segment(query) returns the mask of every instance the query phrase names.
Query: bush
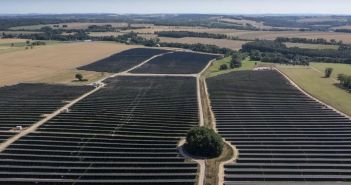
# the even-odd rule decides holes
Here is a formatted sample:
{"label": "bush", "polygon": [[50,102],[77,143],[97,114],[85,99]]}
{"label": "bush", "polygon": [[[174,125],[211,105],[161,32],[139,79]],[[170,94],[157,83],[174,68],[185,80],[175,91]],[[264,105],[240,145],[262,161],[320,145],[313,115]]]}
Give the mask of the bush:
{"label": "bush", "polygon": [[325,77],[328,78],[331,76],[333,70],[334,69],[329,67],[325,69]]}
{"label": "bush", "polygon": [[215,132],[211,129],[204,127],[198,127],[191,129],[188,133],[186,139],[185,149],[191,154],[195,156],[211,158],[217,157],[222,153],[224,144],[222,139],[220,135]]}
{"label": "bush", "polygon": [[75,76],[79,81],[83,81],[83,75],[79,73],[78,72]]}
{"label": "bush", "polygon": [[221,64],[223,65],[220,65],[219,70],[227,70],[228,68],[229,67],[225,64]]}
{"label": "bush", "polygon": [[239,60],[232,60],[230,64],[230,68],[233,68],[231,69],[236,68],[240,68],[242,66],[242,62]]}

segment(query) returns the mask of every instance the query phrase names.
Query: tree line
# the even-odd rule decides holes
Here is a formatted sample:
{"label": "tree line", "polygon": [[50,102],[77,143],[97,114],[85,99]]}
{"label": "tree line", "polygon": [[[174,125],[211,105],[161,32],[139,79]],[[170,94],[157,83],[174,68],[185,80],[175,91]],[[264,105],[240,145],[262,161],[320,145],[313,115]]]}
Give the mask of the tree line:
{"label": "tree line", "polygon": [[193,37],[209,38],[220,39],[228,39],[228,36],[224,34],[217,34],[204,32],[200,32],[182,31],[160,31],[158,32],[154,32],[160,37],[169,37],[176,38]]}
{"label": "tree line", "polygon": [[337,78],[339,81],[341,86],[347,89],[351,90],[351,75],[339,74],[337,77]]}
{"label": "tree line", "polygon": [[240,37],[235,37],[229,36],[225,34],[219,34],[203,32],[182,31],[181,31],[160,31],[154,33],[157,34],[158,37],[165,37],[178,38],[191,37],[206,38],[219,39],[238,40],[248,41],[252,41],[253,40],[243,39],[238,38]]}
{"label": "tree line", "polygon": [[344,43],[340,40],[341,41],[337,41],[334,39],[328,40],[321,38],[314,39],[302,38],[294,38],[282,37],[278,37],[274,40],[277,42],[283,42],[300,43],[315,44],[332,45],[341,45]]}
{"label": "tree line", "polygon": [[347,33],[351,33],[351,29],[336,29],[335,32],[342,32]]}
{"label": "tree line", "polygon": [[247,43],[242,46],[242,52],[248,52],[254,58],[259,59],[264,62],[269,59],[270,62],[281,63],[287,63],[300,64],[304,65],[312,61],[318,62],[337,63],[346,63],[351,64],[351,49],[348,47],[341,47],[337,50],[333,49],[308,49],[295,47],[291,48],[286,47],[285,43],[275,41],[261,40],[256,41]]}
{"label": "tree line", "polygon": [[230,68],[231,69],[236,68],[240,68],[242,65],[243,60],[245,60],[248,56],[248,54],[247,53],[239,52],[236,51],[231,54],[231,59],[229,65],[229,66],[226,64],[222,64],[219,66],[219,70],[226,70]]}

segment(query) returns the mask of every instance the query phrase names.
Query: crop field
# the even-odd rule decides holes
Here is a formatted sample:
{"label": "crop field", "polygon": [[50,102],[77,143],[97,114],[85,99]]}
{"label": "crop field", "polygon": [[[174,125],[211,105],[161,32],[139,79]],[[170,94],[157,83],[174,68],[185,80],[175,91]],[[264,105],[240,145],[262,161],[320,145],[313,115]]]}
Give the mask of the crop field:
{"label": "crop field", "polygon": [[314,17],[300,18],[296,21],[298,22],[307,23],[316,23],[321,22],[319,23],[328,22],[347,22],[347,19],[342,17],[323,16],[316,16]]}
{"label": "crop field", "polygon": [[350,172],[351,166],[349,162],[350,157],[349,153],[351,149],[349,141],[351,129],[351,121],[330,109],[311,99],[295,88],[276,71],[243,71],[218,76],[207,79],[212,107],[216,117],[216,122],[219,133],[228,141],[235,145],[239,151],[239,156],[235,163],[225,164],[225,177],[224,181],[226,185],[233,184],[267,185],[272,184],[297,184],[301,185],[338,184],[343,185],[350,184]]}
{"label": "crop field", "polygon": [[229,36],[237,37],[241,39],[251,40],[260,39],[274,40],[278,37],[299,38],[304,38],[313,39],[322,38],[328,40],[334,39],[338,41],[341,40],[345,43],[351,43],[351,33],[331,32],[324,32],[312,31],[308,32],[298,31],[252,31],[244,30],[228,29],[208,28],[198,27],[164,26],[152,26],[154,27],[139,29],[131,30],[127,30],[123,32],[128,32],[133,31],[138,33],[147,34],[153,34],[158,31],[182,31],[203,32],[221,34],[225,34]]}
{"label": "crop field", "polygon": [[[92,23],[77,22],[73,23],[69,23],[51,24],[45,24],[37,25],[23,26],[13,27],[9,29],[12,30],[39,30],[43,27],[48,26],[54,29],[87,29],[89,26],[94,25],[101,26],[108,25],[112,25],[112,27],[126,27],[129,25],[126,23]],[[54,27],[54,25],[59,25],[59,27]],[[63,25],[67,25],[67,27],[63,27]]]}
{"label": "crop field", "polygon": [[0,54],[10,52],[22,50],[24,50],[25,44],[26,44],[26,40],[24,39],[1,39],[0,37]]}
{"label": "crop field", "polygon": [[220,39],[202,38],[191,37],[179,38],[161,37],[159,37],[161,42],[170,42],[177,43],[196,44],[198,43],[205,44],[215,45],[219,47],[224,47],[229,48],[234,50],[238,50],[241,49],[242,45],[248,42],[246,41],[230,40],[224,39]]}
{"label": "crop field", "polygon": [[[35,46],[32,47],[28,46],[25,39],[0,39],[0,55],[6,53],[18,51],[22,51],[30,49],[35,49],[47,46],[52,45],[63,43],[63,42],[58,41],[46,40],[47,41],[42,40],[41,42],[45,42],[45,45]],[[33,40],[29,40],[27,41],[33,42]]]}
{"label": "crop field", "polygon": [[84,65],[94,62],[112,54],[118,52],[134,47],[132,46],[122,44],[102,42],[93,42],[91,43],[85,42],[79,43],[57,44],[25,50],[0,54],[0,72],[1,76],[0,81],[0,86],[9,85],[24,82],[47,82],[47,78],[51,78],[50,82],[54,83],[57,81],[51,77],[56,77],[60,79],[59,81],[65,81],[74,80],[74,76],[67,77],[70,79],[62,79],[61,76],[73,71],[78,67]]}
{"label": "crop field", "polygon": [[9,134],[14,134],[10,131],[17,126],[21,126],[25,129],[27,127],[43,118],[42,116],[53,112],[57,109],[65,104],[64,102],[71,100],[76,98],[91,88],[87,86],[70,86],[58,85],[36,84],[18,84],[18,85],[2,87],[0,89],[0,103],[1,107],[0,112],[0,141],[4,141],[3,137]]}
{"label": "crop field", "polygon": [[106,80],[107,86],[74,105],[68,113],[62,113],[43,125],[36,131],[18,140],[7,148],[4,152],[0,153],[0,173],[6,173],[6,176],[0,177],[0,182],[6,182],[6,184],[71,184],[150,184],[191,185],[195,184],[197,175],[197,163],[187,161],[179,155],[177,148],[177,142],[189,129],[198,124],[198,113],[196,87],[196,79],[188,77],[119,77]]}
{"label": "crop field", "polygon": [[156,49],[142,48],[136,48],[128,50],[115,54],[88,65],[77,68],[80,70],[94,71],[101,72],[106,72],[115,73],[124,71],[131,68],[132,67],[142,63],[144,61],[156,55],[157,55],[168,52],[170,51],[166,50]]}
{"label": "crop field", "polygon": [[0,44],[6,44],[17,43],[26,42],[26,40],[24,39],[5,39],[1,38],[0,40]]}
{"label": "crop field", "polygon": [[333,49],[337,50],[339,47],[340,46],[334,45],[330,45],[318,44],[314,44],[298,43],[292,43],[286,42],[288,43],[283,43],[289,48],[294,47],[310,49]]}
{"label": "crop field", "polygon": [[218,57],[217,55],[203,54],[199,53],[187,52],[175,52],[167,54],[157,57],[130,72],[135,73],[140,73],[161,74],[193,74],[198,73],[212,60]]}
{"label": "crop field", "polygon": [[96,37],[112,36],[119,36],[124,34],[126,33],[118,32],[91,32],[90,31],[89,36]]}
{"label": "crop field", "polygon": [[218,19],[220,22],[231,23],[244,26],[250,25],[256,28],[263,29],[270,29],[274,27],[264,25],[264,23],[263,22],[253,21],[255,20],[239,19],[225,18],[222,18]]}

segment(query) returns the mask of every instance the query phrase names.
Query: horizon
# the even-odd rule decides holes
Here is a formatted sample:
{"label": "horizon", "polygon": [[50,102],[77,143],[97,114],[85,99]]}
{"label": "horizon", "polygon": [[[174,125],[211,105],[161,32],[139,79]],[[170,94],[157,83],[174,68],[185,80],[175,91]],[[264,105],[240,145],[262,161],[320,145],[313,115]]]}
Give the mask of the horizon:
{"label": "horizon", "polygon": [[174,1],[168,0],[131,0],[127,1],[117,0],[106,0],[102,2],[98,0],[62,0],[58,2],[53,2],[49,0],[3,0],[0,9],[1,15],[22,14],[105,14],[103,13],[112,14],[209,14],[248,15],[351,15],[351,2],[347,0],[336,0],[332,1],[326,0],[284,0],[284,3],[280,0],[235,0],[237,1],[223,0],[220,2],[212,0],[194,0],[190,1],[184,0],[178,0]]}

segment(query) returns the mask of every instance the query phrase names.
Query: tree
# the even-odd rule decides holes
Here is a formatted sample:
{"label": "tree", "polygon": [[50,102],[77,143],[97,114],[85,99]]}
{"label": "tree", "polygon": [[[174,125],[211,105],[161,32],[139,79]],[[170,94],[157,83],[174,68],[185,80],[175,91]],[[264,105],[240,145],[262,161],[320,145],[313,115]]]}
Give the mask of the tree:
{"label": "tree", "polygon": [[342,74],[338,74],[337,79],[340,83],[340,85],[344,85],[345,79],[346,79],[346,75]]}
{"label": "tree", "polygon": [[222,153],[224,144],[222,139],[220,135],[215,132],[211,129],[204,127],[195,127],[188,132],[186,139],[185,149],[191,154],[196,156],[203,157],[213,158],[218,156]]}
{"label": "tree", "polygon": [[78,72],[75,76],[79,81],[83,81],[83,75],[79,73]]}
{"label": "tree", "polygon": [[242,63],[240,62],[242,61],[234,60],[230,63],[230,67],[233,68],[237,68],[241,67]]}
{"label": "tree", "polygon": [[325,69],[325,77],[328,78],[331,76],[333,70],[334,69],[329,67]]}
{"label": "tree", "polygon": [[345,88],[349,88],[350,90],[351,86],[351,76],[347,76],[345,77],[344,86]]}
{"label": "tree", "polygon": [[234,52],[232,55],[231,63],[230,64],[230,68],[237,68],[241,67],[242,63],[241,61],[245,58],[244,54],[238,52]]}
{"label": "tree", "polygon": [[221,64],[223,65],[220,65],[219,70],[227,70],[228,68],[229,67],[225,64]]}

